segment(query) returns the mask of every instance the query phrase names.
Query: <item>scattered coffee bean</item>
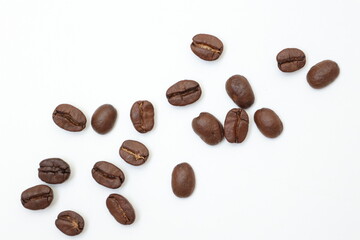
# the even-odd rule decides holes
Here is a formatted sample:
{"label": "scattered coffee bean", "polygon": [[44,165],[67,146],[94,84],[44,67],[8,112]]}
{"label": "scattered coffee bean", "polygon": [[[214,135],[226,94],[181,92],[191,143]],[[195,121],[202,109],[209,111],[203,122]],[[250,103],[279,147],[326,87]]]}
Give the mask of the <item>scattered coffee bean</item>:
{"label": "scattered coffee bean", "polygon": [[118,194],[112,194],[107,198],[106,203],[107,207],[112,216],[114,217],[116,221],[120,223],[125,225],[129,225],[133,223],[135,220],[135,212],[130,202],[124,197]]}
{"label": "scattered coffee bean", "polygon": [[307,75],[307,80],[311,87],[315,88],[316,89],[324,88],[325,87],[331,83],[338,77],[340,70],[338,64],[335,62],[330,60],[326,60],[321,62],[320,62],[313,66],[309,71]]}
{"label": "scattered coffee bean", "polygon": [[254,115],[254,119],[257,126],[261,133],[267,137],[271,138],[275,138],[281,134],[283,130],[283,126],[282,122],[278,116],[273,110],[267,108],[264,108],[257,110]]}
{"label": "scattered coffee bean", "polygon": [[68,131],[75,132],[81,131],[86,127],[86,123],[87,121],[85,115],[77,108],[69,104],[59,104],[55,109],[52,116],[55,123],[57,125],[61,128]]}
{"label": "scattered coffee bean", "polygon": [[172,176],[172,181],[171,181],[173,193],[178,197],[183,198],[188,197],[193,193],[195,186],[195,176],[194,172],[192,168],[189,164],[184,162],[184,163],[179,164],[173,169]]}
{"label": "scattered coffee bean", "polygon": [[250,84],[246,78],[240,75],[234,75],[227,80],[226,85],[226,90],[231,99],[240,107],[243,108],[248,108],[254,103],[255,97],[252,88]]}
{"label": "scattered coffee bean", "polygon": [[149,152],[145,145],[137,141],[131,140],[128,140],[124,141],[120,148],[119,153],[121,157],[122,158],[128,163],[132,165],[137,166],[144,164],[147,160],[149,155]]}
{"label": "scattered coffee bean", "polygon": [[92,127],[97,133],[101,134],[105,134],[109,132],[113,127],[115,123],[117,116],[117,111],[112,105],[108,104],[105,104],[97,108],[92,117],[91,122]]}
{"label": "scattered coffee bean", "polygon": [[206,112],[202,112],[199,116],[193,119],[192,123],[192,127],[195,133],[206,143],[210,145],[215,145],[222,141],[222,140],[224,136],[224,130],[222,125],[216,117],[215,117],[211,114]]}
{"label": "scattered coffee bean", "polygon": [[49,206],[51,203],[53,199],[53,192],[51,188],[49,186],[45,185],[36,185],[36,186],[29,188],[22,192],[21,197],[21,202],[24,207],[28,209],[35,210],[43,209]]}
{"label": "scattered coffee bean", "polygon": [[176,83],[169,88],[166,93],[166,96],[170,104],[176,106],[183,106],[196,102],[200,97],[202,92],[200,86],[196,81],[192,80],[183,80]]}
{"label": "scattered coffee bean", "polygon": [[286,48],[279,52],[276,58],[278,63],[278,68],[283,72],[292,72],[296,71],[300,69],[304,66],[306,62],[306,58],[304,53],[302,50],[295,48]]}
{"label": "scattered coffee bean", "polygon": [[238,108],[232,108],[227,114],[225,119],[224,128],[224,135],[228,142],[233,143],[240,143],[244,141],[247,135],[249,123],[249,119],[248,115],[244,109]]}
{"label": "scattered coffee bean", "polygon": [[148,132],[152,130],[154,125],[154,108],[151,102],[144,100],[146,101],[138,101],[134,103],[131,109],[130,114],[131,120],[135,129],[140,133],[144,133]]}
{"label": "scattered coffee bean", "polygon": [[79,234],[83,231],[85,222],[81,215],[73,211],[67,210],[69,211],[64,211],[60,213],[55,221],[55,224],[58,229],[65,234],[69,236],[74,236]]}
{"label": "scattered coffee bean", "polygon": [[191,45],[191,49],[195,55],[204,60],[211,61],[215,60],[219,58],[223,51],[223,44],[221,40],[214,36],[207,34],[198,34],[193,37],[193,41]]}
{"label": "scattered coffee bean", "polygon": [[38,177],[43,181],[50,184],[57,184],[62,183],[68,179],[71,173],[69,165],[63,160],[59,158],[50,158],[44,160],[40,162],[40,166],[38,169]]}
{"label": "scattered coffee bean", "polygon": [[121,186],[125,179],[125,177],[122,171],[116,166],[111,163],[104,161],[100,161],[96,163],[95,164],[92,170],[92,175],[96,182],[106,187],[114,189],[118,188]]}

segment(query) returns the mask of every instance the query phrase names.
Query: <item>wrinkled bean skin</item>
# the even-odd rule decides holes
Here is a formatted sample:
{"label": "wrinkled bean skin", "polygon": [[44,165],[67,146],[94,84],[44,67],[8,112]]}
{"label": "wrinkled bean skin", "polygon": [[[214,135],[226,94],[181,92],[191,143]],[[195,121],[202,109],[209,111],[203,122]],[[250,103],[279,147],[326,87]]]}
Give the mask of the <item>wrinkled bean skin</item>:
{"label": "wrinkled bean skin", "polygon": [[263,108],[258,110],[257,110],[254,115],[254,119],[257,126],[261,133],[267,137],[271,138],[275,138],[279,136],[282,132],[283,130],[283,126],[282,122],[278,116],[273,110],[267,108]]}
{"label": "wrinkled bean skin", "polygon": [[215,117],[211,114],[206,112],[202,112],[199,116],[193,119],[192,123],[192,127],[195,133],[206,143],[210,145],[215,145],[219,143],[223,140],[224,134],[224,130],[222,125],[216,117]]}
{"label": "wrinkled bean skin", "polygon": [[110,194],[106,201],[106,204],[108,209],[110,213],[115,219],[118,222],[124,225],[128,225],[132,224],[135,220],[135,212],[133,207],[129,201],[124,197],[122,195],[116,194]]}
{"label": "wrinkled bean skin", "polygon": [[250,107],[254,102],[255,101],[255,97],[251,86],[247,79],[243,76],[239,75],[235,75],[231,77],[226,81],[226,90],[229,96],[234,102],[236,104],[240,107],[245,109]]}
{"label": "wrinkled bean skin", "polygon": [[313,66],[309,71],[307,75],[307,80],[310,86],[316,89],[320,89],[325,87],[332,83],[338,76],[340,72],[339,65],[335,62],[330,60],[327,60],[320,62]]}
{"label": "wrinkled bean skin", "polygon": [[145,100],[143,101],[138,101],[134,103],[131,109],[130,113],[130,117],[134,127],[137,131],[141,133],[145,133],[150,131],[153,129],[154,123],[154,108],[151,102]]}
{"label": "wrinkled bean skin", "polygon": [[86,123],[87,121],[85,115],[77,108],[69,104],[59,104],[55,109],[52,116],[55,123],[57,125],[61,128],[65,130],[73,132],[77,132],[81,131],[86,127]]}
{"label": "wrinkled bean skin", "polygon": [[170,104],[176,106],[183,106],[188,105],[197,101],[200,97],[202,92],[199,83],[193,80],[182,80],[169,87],[169,88],[166,93],[166,96]]}
{"label": "wrinkled bean skin", "polygon": [[46,208],[50,205],[53,199],[53,192],[51,188],[49,186],[45,185],[36,185],[36,186],[29,188],[22,192],[21,197],[21,202],[24,207],[31,210],[38,210]]}
{"label": "wrinkled bean skin", "polygon": [[137,141],[133,140],[127,140],[125,141],[124,141],[120,148],[119,153],[122,159],[123,159],[128,163],[132,165],[137,166],[144,164],[147,160],[149,156],[149,152],[146,146],[143,144]]}
{"label": "wrinkled bean skin", "polygon": [[117,115],[117,111],[112,105],[108,104],[105,104],[97,108],[92,117],[91,122],[92,127],[97,133],[101,134],[105,134],[109,132],[113,127],[116,121]]}
{"label": "wrinkled bean skin", "polygon": [[193,37],[193,41],[191,44],[191,49],[195,55],[204,60],[209,61],[213,61],[219,58],[223,51],[223,44],[221,40],[214,36],[207,34],[198,34]]}
{"label": "wrinkled bean skin", "polygon": [[172,175],[172,179],[171,183],[173,192],[177,197],[182,198],[188,197],[193,193],[195,186],[195,175],[193,170],[191,166],[187,163],[181,163],[176,166],[173,170]]}
{"label": "wrinkled bean skin", "polygon": [[299,49],[295,48],[286,48],[279,52],[276,58],[278,63],[278,68],[283,72],[292,72],[296,71],[300,69],[305,66],[306,61],[306,57],[303,51]]}
{"label": "wrinkled bean skin", "polygon": [[224,135],[228,142],[233,143],[240,143],[244,141],[247,135],[249,123],[249,119],[248,115],[244,109],[238,108],[234,108],[229,111],[226,116],[224,124]]}
{"label": "wrinkled bean skin", "polygon": [[64,211],[60,213],[55,221],[55,224],[58,229],[65,234],[69,236],[74,236],[79,234],[83,231],[85,224],[84,220],[81,215],[73,211],[67,210],[69,211]]}
{"label": "wrinkled bean skin", "polygon": [[92,169],[92,175],[96,182],[106,187],[113,189],[119,188],[125,180],[125,176],[121,169],[109,162],[104,161],[100,161],[96,163]]}
{"label": "wrinkled bean skin", "polygon": [[71,173],[69,165],[63,160],[59,158],[50,158],[44,160],[40,162],[40,166],[38,169],[38,175],[41,180],[47,183],[52,184],[58,184],[62,183],[68,179]]}

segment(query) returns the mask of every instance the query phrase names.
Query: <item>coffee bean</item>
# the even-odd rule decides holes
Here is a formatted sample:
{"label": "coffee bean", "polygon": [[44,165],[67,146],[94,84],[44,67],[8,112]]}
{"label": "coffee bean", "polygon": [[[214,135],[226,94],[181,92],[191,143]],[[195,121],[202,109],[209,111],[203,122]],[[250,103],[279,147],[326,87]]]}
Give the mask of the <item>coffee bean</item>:
{"label": "coffee bean", "polygon": [[188,197],[193,193],[195,186],[195,176],[194,172],[192,168],[189,164],[184,162],[184,163],[179,164],[173,169],[172,176],[172,181],[171,181],[173,193],[178,197],[183,198]]}
{"label": "coffee bean", "polygon": [[53,199],[53,192],[51,188],[49,186],[45,185],[36,185],[36,186],[29,188],[22,192],[21,197],[21,202],[24,207],[28,209],[35,210],[43,209],[49,206],[51,203]]}
{"label": "coffee bean", "polygon": [[105,134],[109,132],[113,127],[115,123],[117,116],[117,111],[112,105],[108,104],[105,104],[97,108],[92,117],[91,122],[92,127],[97,133],[101,134]]}
{"label": "coffee bean", "polygon": [[191,45],[191,49],[195,55],[204,60],[211,61],[215,60],[219,58],[223,51],[223,44],[221,40],[214,36],[207,34],[198,34],[193,37],[193,41]]}
{"label": "coffee bean", "polygon": [[206,112],[202,112],[199,116],[193,119],[192,123],[192,127],[195,133],[206,143],[210,145],[215,145],[222,141],[222,140],[224,136],[224,130],[222,125],[217,118],[216,118],[211,114]]}
{"label": "coffee bean", "polygon": [[145,100],[143,101],[138,101],[134,103],[131,109],[130,114],[131,120],[135,129],[139,132],[141,133],[145,133],[151,131],[154,125],[154,108],[151,102]]}
{"label": "coffee bean", "polygon": [[184,106],[193,103],[199,99],[201,95],[202,92],[200,86],[196,81],[190,80],[183,80],[176,83],[169,88],[166,93],[166,96],[170,104],[176,106]]}
{"label": "coffee bean", "polygon": [[130,202],[124,197],[118,194],[112,194],[107,198],[106,203],[107,207],[112,216],[114,217],[116,221],[120,223],[125,225],[129,225],[133,223],[135,220],[135,212]]}
{"label": "coffee bean", "polygon": [[118,188],[121,186],[125,179],[125,177],[122,171],[116,166],[111,163],[104,161],[100,161],[96,163],[95,164],[92,170],[92,175],[96,182],[106,187],[114,189]]}
{"label": "coffee bean", "polygon": [[145,145],[137,141],[131,140],[128,140],[124,141],[120,148],[119,153],[122,159],[123,159],[128,163],[132,165],[136,166],[144,164],[147,160],[149,155],[149,152]]}
{"label": "coffee bean", "polygon": [[321,62],[320,62],[313,66],[309,71],[307,75],[307,80],[311,87],[315,88],[316,89],[324,88],[325,87],[331,83],[338,77],[340,70],[338,64],[335,62],[330,60],[326,60]]}
{"label": "coffee bean", "polygon": [[43,181],[50,184],[57,184],[62,183],[68,179],[71,173],[69,165],[63,160],[59,158],[50,158],[44,160],[40,162],[40,166],[38,169],[38,177]]}
{"label": "coffee bean", "polygon": [[87,121],[85,115],[77,108],[71,105],[67,104],[59,104],[54,111],[52,116],[54,121],[59,127],[64,129],[68,131],[75,132],[81,131],[86,127],[86,123]]}
{"label": "coffee bean", "polygon": [[254,119],[257,126],[261,133],[267,137],[271,138],[275,138],[281,134],[283,130],[283,126],[282,122],[278,116],[273,110],[267,108],[264,108],[257,110],[254,115]]}
{"label": "coffee bean", "polygon": [[243,108],[247,108],[251,106],[254,102],[255,98],[252,88],[250,84],[246,78],[240,75],[234,75],[227,80],[226,85],[226,90],[231,99],[240,107]]}
{"label": "coffee bean", "polygon": [[295,48],[286,48],[279,52],[276,58],[278,63],[278,68],[283,72],[292,72],[296,71],[300,69],[304,66],[306,62],[306,58],[304,52],[299,49]]}
{"label": "coffee bean", "polygon": [[74,236],[79,234],[83,231],[85,223],[84,220],[81,215],[73,211],[67,210],[69,211],[64,211],[60,213],[55,221],[55,224],[58,229],[65,234],[69,236]]}
{"label": "coffee bean", "polygon": [[248,115],[244,109],[238,108],[232,108],[227,114],[225,119],[224,128],[224,135],[228,142],[233,143],[239,143],[243,142],[247,135],[249,122],[249,118]]}

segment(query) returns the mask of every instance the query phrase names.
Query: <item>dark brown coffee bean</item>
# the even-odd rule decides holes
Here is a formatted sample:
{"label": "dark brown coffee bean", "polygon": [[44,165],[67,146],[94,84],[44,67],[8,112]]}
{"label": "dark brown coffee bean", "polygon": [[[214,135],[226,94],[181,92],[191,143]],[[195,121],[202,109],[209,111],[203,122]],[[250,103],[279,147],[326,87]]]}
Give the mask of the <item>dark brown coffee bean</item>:
{"label": "dark brown coffee bean", "polygon": [[340,70],[338,64],[335,62],[330,60],[326,60],[321,62],[320,62],[313,66],[309,71],[307,75],[307,80],[311,87],[315,88],[316,89],[324,88],[325,87],[331,83],[338,77]]}
{"label": "dark brown coffee bean", "polygon": [[219,58],[223,51],[223,44],[221,40],[214,36],[207,34],[198,34],[193,37],[193,41],[191,45],[191,49],[195,55],[204,60],[211,61],[215,60]]}
{"label": "dark brown coffee bean", "polygon": [[69,165],[63,160],[59,158],[50,158],[44,160],[40,162],[40,166],[38,169],[38,177],[43,181],[50,184],[57,184],[62,183],[68,179],[71,173]]}
{"label": "dark brown coffee bean", "polygon": [[122,171],[116,166],[111,163],[104,161],[100,161],[96,163],[95,164],[92,170],[92,175],[96,182],[106,187],[114,189],[118,188],[121,186],[125,179],[125,177]]}
{"label": "dark brown coffee bean", "polygon": [[75,132],[81,131],[86,127],[86,123],[87,121],[85,115],[77,108],[71,105],[67,104],[60,104],[62,105],[58,105],[54,111],[52,116],[54,121],[59,127],[64,129],[68,131]]}
{"label": "dark brown coffee bean", "polygon": [[183,198],[188,197],[193,193],[195,186],[195,176],[194,172],[192,168],[189,164],[184,162],[185,163],[178,164],[173,170],[172,175],[172,179],[171,183],[173,192],[177,197]]}
{"label": "dark brown coffee bean", "polygon": [[149,155],[149,152],[145,145],[137,141],[131,140],[128,140],[124,141],[120,148],[119,153],[122,159],[123,159],[128,163],[132,165],[136,166],[144,164],[147,160]]}
{"label": "dark brown coffee bean", "polygon": [[295,48],[286,48],[279,52],[276,58],[278,63],[278,68],[283,72],[292,72],[296,71],[300,69],[305,65],[306,61],[306,57],[304,53],[304,52],[299,49]]}
{"label": "dark brown coffee bean", "polygon": [[92,127],[97,133],[101,134],[105,134],[109,132],[113,127],[115,123],[117,116],[117,111],[112,105],[108,104],[105,104],[97,108],[92,117],[91,122]]}
{"label": "dark brown coffee bean", "polygon": [[247,135],[249,123],[249,119],[248,115],[244,109],[238,108],[234,108],[229,111],[226,116],[224,126],[224,135],[228,142],[233,143],[239,143],[243,142]]}
{"label": "dark brown coffee bean", "polygon": [[83,231],[85,223],[84,220],[81,215],[73,211],[67,210],[69,211],[64,211],[60,213],[55,221],[55,224],[58,229],[65,234],[69,236],[74,236],[79,234]]}
{"label": "dark brown coffee bean", "polygon": [[261,133],[267,137],[271,138],[275,138],[281,134],[283,130],[283,126],[282,122],[278,116],[273,110],[267,108],[264,108],[257,110],[254,115],[254,119],[257,126]]}
{"label": "dark brown coffee bean", "polygon": [[255,101],[255,97],[252,88],[250,84],[246,78],[240,75],[234,75],[227,80],[226,85],[226,90],[231,99],[240,107],[243,108],[247,108],[251,106],[254,102]]}
{"label": "dark brown coffee bean", "polygon": [[201,95],[202,92],[200,86],[196,81],[190,80],[183,80],[176,83],[169,88],[166,93],[166,96],[170,104],[176,106],[184,106],[193,103],[199,99]]}
{"label": "dark brown coffee bean", "polygon": [[192,123],[192,127],[195,133],[206,143],[210,145],[215,145],[222,141],[222,140],[224,136],[224,130],[222,125],[217,118],[216,118],[211,114],[206,112],[202,112],[199,116],[193,119]]}
{"label": "dark brown coffee bean", "polygon": [[43,209],[49,206],[51,203],[53,199],[53,192],[51,188],[49,186],[45,185],[36,185],[36,186],[29,188],[22,192],[21,197],[21,202],[24,207],[28,209],[35,210]]}
{"label": "dark brown coffee bean", "polygon": [[133,223],[135,220],[135,212],[130,202],[124,197],[118,194],[112,194],[107,198],[106,203],[107,207],[112,216],[114,217],[116,221],[120,223],[125,225],[129,225]]}
{"label": "dark brown coffee bean", "polygon": [[144,100],[146,101],[138,101],[134,103],[131,109],[130,113],[130,117],[135,129],[139,132],[141,133],[145,133],[151,131],[154,125],[154,108],[151,102]]}

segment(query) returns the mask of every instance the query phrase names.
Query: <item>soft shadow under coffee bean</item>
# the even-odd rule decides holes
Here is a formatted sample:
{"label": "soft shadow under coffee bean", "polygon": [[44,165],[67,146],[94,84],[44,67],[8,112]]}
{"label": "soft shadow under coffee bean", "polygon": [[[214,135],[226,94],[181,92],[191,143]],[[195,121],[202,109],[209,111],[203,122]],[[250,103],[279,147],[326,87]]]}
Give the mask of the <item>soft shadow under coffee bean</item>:
{"label": "soft shadow under coffee bean", "polygon": [[57,125],[65,130],[73,132],[77,132],[81,131],[86,127],[86,123],[87,121],[85,115],[77,108],[69,104],[59,104],[55,109],[52,116],[55,123]]}
{"label": "soft shadow under coffee bean", "polygon": [[53,199],[53,192],[51,188],[49,186],[45,185],[36,185],[36,186],[29,188],[22,192],[21,197],[21,202],[24,207],[28,209],[35,210],[43,209],[48,207],[51,203]]}
{"label": "soft shadow under coffee bean", "polygon": [[85,223],[84,220],[81,215],[73,211],[67,210],[69,211],[64,211],[58,214],[55,224],[58,229],[65,234],[69,236],[74,236],[79,234],[83,231]]}
{"label": "soft shadow under coffee bean", "polygon": [[47,183],[52,184],[57,184],[62,183],[68,179],[71,173],[69,165],[63,160],[59,158],[50,158],[44,160],[40,162],[40,166],[38,169],[38,175],[41,180]]}

